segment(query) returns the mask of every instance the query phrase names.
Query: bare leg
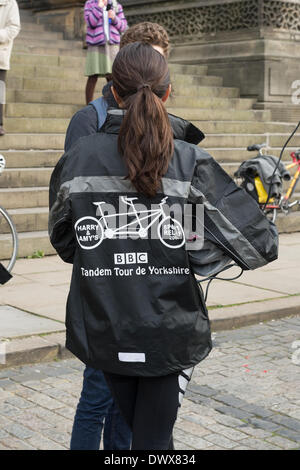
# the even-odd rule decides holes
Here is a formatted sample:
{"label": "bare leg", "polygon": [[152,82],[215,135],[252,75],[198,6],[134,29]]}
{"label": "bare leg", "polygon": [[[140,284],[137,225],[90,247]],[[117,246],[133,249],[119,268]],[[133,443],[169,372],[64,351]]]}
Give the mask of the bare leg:
{"label": "bare leg", "polygon": [[86,91],[85,89],[86,95],[86,104],[90,103],[93,99],[95,89],[98,77],[98,75],[91,75],[93,76],[89,76],[86,85]]}

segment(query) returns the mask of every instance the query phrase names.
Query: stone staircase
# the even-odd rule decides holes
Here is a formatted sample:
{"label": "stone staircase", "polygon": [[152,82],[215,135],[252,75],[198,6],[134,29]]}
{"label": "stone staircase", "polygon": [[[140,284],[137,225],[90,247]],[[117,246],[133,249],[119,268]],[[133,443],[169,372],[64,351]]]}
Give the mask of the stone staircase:
{"label": "stone staircase", "polygon": [[[20,244],[19,257],[29,256],[40,249],[46,254],[55,253],[49,242],[47,231],[48,209],[48,186],[53,167],[63,152],[65,132],[71,116],[84,105],[84,95],[85,81],[84,73],[85,53],[82,49],[82,42],[63,40],[62,33],[45,31],[44,26],[36,24],[30,12],[21,11],[22,23],[22,30],[14,45],[11,66],[7,81],[7,100],[5,122],[6,135],[0,139],[0,152],[6,157],[7,167],[0,179],[0,204],[9,210],[19,233]],[[245,149],[248,145],[267,141],[272,148],[272,153],[278,156],[281,147],[295,126],[291,124],[270,122],[270,111],[254,110],[255,99],[241,99],[237,88],[222,87],[222,78],[207,75],[207,67],[170,64],[174,93],[168,104],[168,111],[190,120],[206,134],[206,139],[202,144],[222,165],[231,176],[242,161],[251,156]],[[287,217],[281,217],[278,221],[280,231],[300,231],[300,211]],[[7,252],[7,236],[0,227],[0,259],[4,259]],[[293,149],[300,146],[300,135],[296,135],[292,141]],[[100,79],[96,90],[100,94],[104,82]],[[286,151],[285,160],[290,158]]]}

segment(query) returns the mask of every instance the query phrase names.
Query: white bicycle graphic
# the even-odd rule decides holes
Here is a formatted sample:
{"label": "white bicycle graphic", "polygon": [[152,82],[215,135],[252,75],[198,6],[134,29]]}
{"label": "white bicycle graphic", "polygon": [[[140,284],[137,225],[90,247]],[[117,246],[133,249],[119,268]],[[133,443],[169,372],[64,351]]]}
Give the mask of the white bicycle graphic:
{"label": "white bicycle graphic", "polygon": [[[97,208],[97,212],[100,217],[99,219],[95,217],[87,216],[78,219],[74,226],[78,242],[81,247],[88,250],[94,249],[100,245],[104,239],[112,239],[121,236],[136,236],[142,239],[147,238],[149,229],[157,222],[161,219],[157,226],[157,235],[162,244],[169,248],[176,249],[182,247],[185,243],[185,234],[181,224],[175,219],[165,213],[164,206],[168,197],[163,198],[160,203],[158,209],[148,210],[137,210],[133,202],[138,199],[137,197],[129,198],[122,195],[121,200],[131,208],[127,212],[107,215],[103,211],[103,205],[107,203],[103,201],[93,203]],[[108,222],[111,218],[120,216],[132,216],[133,220],[117,228],[109,228]],[[150,218],[150,222],[145,226],[142,225]],[[164,237],[168,238],[167,241]]]}

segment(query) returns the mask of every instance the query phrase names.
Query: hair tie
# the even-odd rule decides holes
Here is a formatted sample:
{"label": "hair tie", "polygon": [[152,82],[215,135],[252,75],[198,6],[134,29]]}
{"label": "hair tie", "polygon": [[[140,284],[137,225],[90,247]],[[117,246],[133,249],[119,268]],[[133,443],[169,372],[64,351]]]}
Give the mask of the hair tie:
{"label": "hair tie", "polygon": [[143,85],[139,85],[137,88],[137,91],[139,91],[144,88],[148,88],[151,89],[151,86],[148,84],[141,84]]}

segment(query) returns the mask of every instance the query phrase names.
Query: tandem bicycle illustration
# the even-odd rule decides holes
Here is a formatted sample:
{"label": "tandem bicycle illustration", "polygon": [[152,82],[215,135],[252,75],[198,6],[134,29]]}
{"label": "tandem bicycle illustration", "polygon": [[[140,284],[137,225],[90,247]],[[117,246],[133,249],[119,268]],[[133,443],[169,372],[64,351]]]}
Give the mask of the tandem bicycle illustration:
{"label": "tandem bicycle illustration", "polygon": [[[160,202],[157,209],[142,210],[138,210],[135,205],[136,197],[131,197],[121,196],[121,201],[129,207],[126,211],[107,215],[103,209],[108,204],[104,201],[92,203],[97,207],[96,214],[100,218],[89,216],[83,217],[77,220],[74,226],[78,243],[84,249],[89,250],[97,248],[105,239],[112,239],[120,237],[136,237],[142,239],[148,238],[149,231],[156,223],[157,225],[154,231],[162,244],[168,248],[177,249],[183,246],[186,241],[184,230],[180,222],[166,213],[165,207],[168,197],[164,197]],[[119,217],[130,217],[131,221],[115,228],[109,227],[109,222]]]}

